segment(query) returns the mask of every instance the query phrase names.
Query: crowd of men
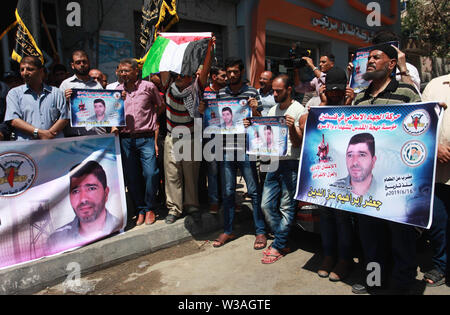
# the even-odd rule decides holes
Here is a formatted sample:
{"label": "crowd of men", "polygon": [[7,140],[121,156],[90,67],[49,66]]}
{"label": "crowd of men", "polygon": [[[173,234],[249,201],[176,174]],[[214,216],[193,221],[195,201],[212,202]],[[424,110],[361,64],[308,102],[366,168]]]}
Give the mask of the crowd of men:
{"label": "crowd of men", "polygon": [[[418,70],[407,63],[405,55],[400,49],[384,43],[395,40],[390,32],[381,32],[374,40],[377,48],[370,52],[365,79],[372,82],[365,90],[356,94],[348,85],[348,72],[352,66],[350,62],[347,71],[335,66],[333,54],[323,54],[317,67],[310,57],[303,57],[306,67],[295,70],[294,80],[285,74],[275,75],[270,71],[261,72],[258,91],[247,82],[244,64],[240,58],[228,58],[223,65],[212,65],[213,38],[210,42],[203,64],[192,77],[169,73],[154,74],[148,80],[140,79],[140,67],[134,59],[123,59],[116,69],[117,81],[109,84],[106,76],[99,69],[91,69],[88,55],[82,50],[73,51],[70,64],[73,73],[70,77],[63,65],[57,65],[48,75],[38,57],[24,57],[20,64],[20,76],[1,84],[0,125],[0,140],[25,140],[46,139],[115,133],[120,139],[125,182],[136,211],[136,225],[154,224],[161,204],[169,211],[164,223],[171,224],[184,215],[191,215],[196,223],[202,220],[199,198],[203,182],[200,174],[207,178],[208,212],[216,216],[222,208],[224,222],[223,231],[213,243],[213,247],[221,247],[236,237],[232,230],[235,212],[239,210],[236,200],[236,179],[238,170],[245,180],[247,195],[251,200],[255,233],[254,250],[262,250],[262,264],[274,263],[290,252],[289,234],[297,209],[295,198],[298,168],[305,123],[309,107],[324,105],[377,105],[435,101],[450,103],[450,75],[431,80],[421,96]],[[342,281],[352,272],[355,242],[360,241],[366,263],[378,262],[382,272],[382,288],[388,286],[403,294],[409,291],[417,276],[416,230],[411,226],[328,208],[321,206],[321,231],[324,259],[318,271],[319,277],[327,277],[332,281]],[[240,97],[247,98],[253,116],[285,116],[289,132],[287,155],[280,158],[278,169],[265,171],[264,161],[252,159],[246,154],[242,139],[245,135],[236,135],[231,143],[228,138],[219,159],[207,162],[195,161],[193,148],[191,158],[177,160],[171,152],[179,140],[194,148],[194,136],[185,138],[174,132],[178,126],[186,127],[193,136],[195,124],[194,118],[185,105],[198,92],[208,92],[208,98],[226,99]],[[433,250],[433,270],[425,274],[424,281],[431,286],[443,284],[448,273],[447,256],[450,171],[450,126],[448,110],[446,109],[439,138],[438,163],[432,227],[424,232],[429,235]],[[119,128],[75,128],[70,126],[68,105],[73,89],[105,89],[123,90],[126,126]],[[347,165],[349,169],[349,184],[364,183],[370,186],[372,178],[352,176],[351,166],[375,163],[376,159],[369,140],[354,139],[347,148]],[[305,68],[310,68],[315,78],[306,83],[299,80]],[[352,291],[361,294],[374,289],[365,284],[353,286]],[[208,105],[208,100],[200,100],[198,114],[203,115]],[[356,146],[365,153],[364,159],[351,153]],[[205,146],[219,134],[202,141]],[[273,234],[273,242],[268,246],[268,234]],[[243,120],[246,127],[251,123],[247,120]],[[202,164],[207,172],[201,172]]]}

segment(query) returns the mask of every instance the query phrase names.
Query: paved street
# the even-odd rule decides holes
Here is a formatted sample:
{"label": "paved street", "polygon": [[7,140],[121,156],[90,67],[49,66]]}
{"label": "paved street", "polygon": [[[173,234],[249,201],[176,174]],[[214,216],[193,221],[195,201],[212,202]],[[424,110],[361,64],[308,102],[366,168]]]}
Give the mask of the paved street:
{"label": "paved street", "polygon": [[[133,294],[156,295],[316,295],[352,295],[350,286],[360,279],[361,269],[357,263],[353,273],[345,282],[333,283],[326,279],[318,278],[316,271],[321,260],[320,254],[320,237],[314,234],[302,232],[294,228],[291,238],[294,246],[293,252],[272,265],[261,265],[262,252],[252,249],[254,238],[250,228],[251,223],[247,221],[237,225],[238,238],[221,248],[213,248],[212,242],[219,233],[212,233],[148,255],[140,257],[110,268],[93,273],[81,279],[81,286],[76,287],[67,282],[46,289],[36,294],[43,295],[76,294],[103,295],[126,295]],[[418,281],[418,294],[433,295],[450,295],[450,288],[445,285],[437,288],[426,288]],[[428,260],[429,252],[425,247],[420,246],[420,262],[423,267]],[[420,271],[417,279],[423,278]]]}

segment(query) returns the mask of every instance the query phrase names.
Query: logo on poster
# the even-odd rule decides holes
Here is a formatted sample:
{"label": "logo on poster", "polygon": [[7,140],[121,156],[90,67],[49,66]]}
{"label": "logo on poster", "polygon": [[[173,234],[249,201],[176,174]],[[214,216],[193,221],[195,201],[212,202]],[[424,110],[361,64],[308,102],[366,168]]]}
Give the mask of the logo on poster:
{"label": "logo on poster", "polygon": [[409,141],[402,146],[401,153],[402,160],[407,166],[412,167],[417,167],[419,166],[425,161],[427,154],[425,146],[422,142],[413,140],[414,141]]}
{"label": "logo on poster", "polygon": [[413,136],[418,136],[424,134],[428,129],[430,125],[430,117],[427,111],[423,110],[416,110],[407,115],[403,122],[403,127],[404,131]]}
{"label": "logo on poster", "polygon": [[31,187],[35,180],[36,176],[36,166],[33,160],[26,155],[22,153],[11,152],[0,155],[0,197],[14,197],[20,195]]}

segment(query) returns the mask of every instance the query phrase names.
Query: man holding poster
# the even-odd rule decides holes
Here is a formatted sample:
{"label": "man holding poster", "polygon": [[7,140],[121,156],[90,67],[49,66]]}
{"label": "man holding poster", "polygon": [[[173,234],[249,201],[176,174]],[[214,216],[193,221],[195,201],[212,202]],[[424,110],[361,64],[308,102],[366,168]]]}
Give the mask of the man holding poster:
{"label": "man holding poster", "polygon": [[[392,273],[393,286],[401,292],[408,292],[416,277],[417,268],[416,253],[416,236],[414,227],[408,225],[391,222],[359,214],[358,219],[360,236],[366,263],[378,263],[381,268],[382,280],[381,286],[386,286],[387,270],[387,250],[384,246],[388,236],[387,228],[391,231],[391,238],[392,254],[394,261]],[[366,73],[363,79],[372,80],[371,84],[357,95],[355,99],[355,105],[392,104],[420,102],[421,98],[414,87],[408,84],[397,81],[391,74],[397,67],[398,53],[396,49],[390,45],[386,44],[378,46],[369,53]],[[355,294],[367,292],[367,286],[356,284],[351,288]]]}
{"label": "man holding poster", "polygon": [[[285,116],[288,128],[287,155],[280,157],[278,168],[275,170],[267,173],[264,184],[261,207],[266,219],[270,225],[275,238],[269,249],[264,252],[261,262],[264,264],[270,264],[275,262],[289,252],[288,241],[288,235],[296,212],[295,187],[297,181],[298,167],[298,159],[300,155],[302,135],[298,122],[301,116],[306,113],[306,108],[292,98],[293,85],[290,81],[287,75],[281,75],[274,79],[272,87],[274,92],[274,97],[277,104],[269,110],[268,116]],[[273,142],[271,128],[266,128],[265,133],[266,140],[269,144]]]}
{"label": "man holding poster", "polygon": [[[233,224],[235,209],[236,177],[238,167],[243,176],[247,186],[248,194],[252,198],[253,216],[256,233],[256,238],[254,244],[254,250],[261,250],[267,246],[267,242],[264,218],[261,209],[261,194],[258,184],[256,161],[251,161],[245,151],[245,127],[242,133],[232,135],[232,142],[230,145],[224,136],[224,144],[223,161],[220,166],[223,184],[223,199],[224,231],[213,244],[214,247],[220,247],[234,238],[233,231]],[[261,116],[257,109],[261,104],[259,93],[255,88],[248,85],[244,80],[244,74],[245,70],[243,60],[236,58],[229,58],[225,63],[225,67],[229,84],[224,88],[220,90],[218,96],[220,101],[232,101],[238,99],[247,99],[254,116]]]}
{"label": "man holding poster", "polygon": [[[138,212],[136,225],[142,225],[145,221],[145,224],[150,225],[156,221],[156,215],[154,211],[157,207],[156,196],[158,187],[159,173],[156,155],[157,140],[155,136],[155,132],[158,128],[157,123],[157,117],[164,109],[162,99],[156,86],[151,82],[143,80],[139,78],[139,69],[136,60],[132,59],[122,59],[119,65],[119,73],[123,82],[117,89],[122,90],[126,96],[125,101],[125,115],[126,127],[120,128],[120,138],[123,160],[125,180],[136,210]],[[118,132],[116,128],[113,128],[113,132]]]}

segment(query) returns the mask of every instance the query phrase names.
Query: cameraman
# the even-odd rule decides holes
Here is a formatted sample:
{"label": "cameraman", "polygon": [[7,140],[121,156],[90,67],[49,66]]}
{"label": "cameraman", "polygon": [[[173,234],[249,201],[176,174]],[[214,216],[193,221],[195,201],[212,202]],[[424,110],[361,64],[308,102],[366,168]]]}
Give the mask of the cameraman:
{"label": "cameraman", "polygon": [[[317,97],[312,100],[317,100],[317,106],[320,102],[319,93],[320,95],[320,88],[325,84],[326,74],[329,70],[333,68],[335,64],[335,56],[332,54],[325,54],[320,57],[319,63],[319,67],[315,66],[312,59],[309,57],[301,57],[306,63],[307,66],[295,69],[295,81],[296,91],[302,90],[305,93],[315,91],[315,97]],[[305,67],[310,67],[314,73],[315,77],[308,84],[304,84],[300,79],[300,71],[306,71]]]}

